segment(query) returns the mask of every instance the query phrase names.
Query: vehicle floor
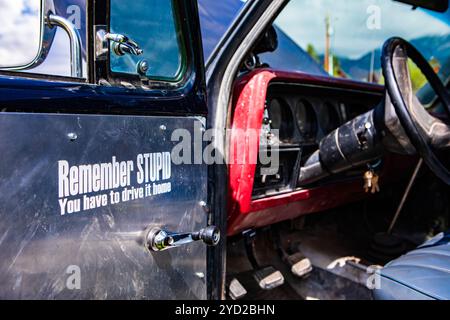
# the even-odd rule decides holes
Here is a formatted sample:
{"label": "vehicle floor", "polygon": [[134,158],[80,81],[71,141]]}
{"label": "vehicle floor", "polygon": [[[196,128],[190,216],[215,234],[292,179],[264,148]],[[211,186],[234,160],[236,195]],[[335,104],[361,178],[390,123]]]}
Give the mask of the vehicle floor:
{"label": "vehicle floor", "polygon": [[[406,183],[401,182],[366,200],[331,210],[289,221],[255,231],[256,235],[253,242],[253,251],[259,267],[272,266],[283,274],[285,281],[284,285],[269,291],[260,289],[253,277],[253,270],[246,253],[245,240],[241,235],[230,238],[227,243],[227,279],[231,280],[235,276],[244,286],[248,293],[243,299],[333,299],[343,300],[372,299],[372,292],[366,285],[371,275],[371,266],[381,266],[414,248],[428,238],[448,227],[449,209],[449,189],[437,183],[435,178],[425,174],[415,184],[394,230],[394,234],[402,239],[405,245],[404,250],[384,260],[373,254],[372,245],[375,234],[387,230],[401,197]],[[280,246],[289,254],[299,251],[312,262],[313,269],[307,277],[299,278],[292,274],[289,267],[280,257],[278,249]]]}
{"label": "vehicle floor", "polygon": [[320,228],[320,230],[312,229],[306,232],[292,231],[284,234],[284,240],[298,247],[304,255],[310,259],[314,269],[306,277],[300,278],[291,273],[290,266],[283,262],[273,245],[272,239],[269,231],[258,233],[255,243],[255,252],[258,263],[262,266],[272,266],[283,274],[285,282],[282,286],[271,290],[261,290],[253,276],[253,271],[243,249],[243,241],[232,244],[229,250],[227,265],[229,278],[237,278],[246,289],[248,293],[244,298],[250,300],[280,299],[343,300],[366,300],[371,299],[371,292],[365,285],[368,275],[365,270],[365,265],[360,263],[359,268],[346,263],[341,266],[337,263],[333,268],[333,263],[342,257],[357,256],[358,250],[353,248],[330,229]]}

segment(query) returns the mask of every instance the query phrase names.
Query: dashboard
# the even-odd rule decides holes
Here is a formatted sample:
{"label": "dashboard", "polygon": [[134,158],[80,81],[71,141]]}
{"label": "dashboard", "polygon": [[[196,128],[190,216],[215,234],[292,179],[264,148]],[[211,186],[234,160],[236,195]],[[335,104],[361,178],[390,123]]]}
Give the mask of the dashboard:
{"label": "dashboard", "polygon": [[[262,126],[262,137],[260,141],[260,149],[264,150],[269,145],[278,147],[280,168],[277,174],[269,176],[260,174],[262,165],[259,165],[256,171],[253,193],[254,198],[262,197],[296,189],[296,179],[301,166],[306,158],[318,148],[321,139],[346,122],[376,106],[382,100],[383,94],[349,90],[337,89],[332,87],[280,82],[274,82],[269,85],[266,98]],[[345,175],[352,175],[350,171]]]}
{"label": "dashboard", "polygon": [[[351,169],[341,174],[331,176],[311,185],[298,186],[297,181],[301,166],[318,149],[321,139],[346,122],[378,105],[384,99],[384,87],[382,86],[342,79],[291,72],[280,71],[262,68],[249,73],[240,78],[235,87],[231,127],[236,133],[231,135],[230,146],[236,149],[235,155],[247,155],[274,151],[278,156],[276,170],[258,160],[256,164],[233,162],[229,164],[229,201],[228,234],[232,235],[248,228],[260,227],[296,217],[300,215],[321,211],[367,196],[363,191],[361,180],[365,167]],[[260,130],[259,143],[252,143],[250,139],[243,139],[242,132],[255,129]]]}

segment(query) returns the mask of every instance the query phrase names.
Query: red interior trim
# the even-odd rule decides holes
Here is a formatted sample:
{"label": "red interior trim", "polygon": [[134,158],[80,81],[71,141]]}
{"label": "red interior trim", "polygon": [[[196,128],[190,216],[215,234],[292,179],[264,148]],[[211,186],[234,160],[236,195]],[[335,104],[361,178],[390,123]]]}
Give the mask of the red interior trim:
{"label": "red interior trim", "polygon": [[[384,86],[343,79],[313,75],[295,72],[289,72],[266,69],[258,69],[241,78],[235,87],[234,98],[234,107],[232,119],[229,154],[229,197],[228,234],[234,234],[246,228],[260,226],[292,218],[304,212],[311,212],[323,210],[329,207],[329,201],[320,203],[322,196],[330,198],[330,193],[333,188],[320,188],[316,190],[302,190],[251,201],[256,167],[256,162],[254,156],[258,154],[259,148],[259,134],[257,140],[249,138],[256,129],[258,133],[261,127],[267,92],[270,82],[277,81],[283,81],[294,83],[321,85],[329,87],[383,93]],[[347,190],[340,185],[340,190],[352,194],[356,189],[359,193],[362,189],[358,182],[358,189],[351,184]],[[333,205],[337,205],[343,201],[348,200],[338,192],[338,197],[334,198]],[[305,201],[309,199],[313,201]],[[275,208],[275,212],[271,211]]]}

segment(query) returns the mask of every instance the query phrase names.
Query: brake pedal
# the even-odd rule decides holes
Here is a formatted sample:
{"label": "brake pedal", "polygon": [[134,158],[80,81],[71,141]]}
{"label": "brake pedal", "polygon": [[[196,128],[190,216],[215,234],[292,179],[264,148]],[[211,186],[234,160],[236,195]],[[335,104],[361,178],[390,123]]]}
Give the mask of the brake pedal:
{"label": "brake pedal", "polygon": [[289,254],[283,247],[280,235],[278,228],[273,227],[272,231],[273,236],[278,253],[281,259],[287,264],[291,267],[291,271],[295,276],[300,277],[304,277],[310,273],[313,269],[311,261],[301,253],[297,247],[293,251],[291,248],[290,252],[296,251],[292,254]]}
{"label": "brake pedal", "polygon": [[261,289],[266,290],[270,290],[280,286],[284,284],[284,277],[281,272],[277,270],[272,266],[268,266],[262,267],[257,261],[254,248],[254,244],[256,233],[254,230],[248,230],[243,232],[245,243],[246,254],[249,261],[255,271],[253,272],[253,276],[256,281]]}
{"label": "brake pedal", "polygon": [[232,300],[237,300],[243,298],[247,293],[247,291],[241,283],[235,278],[234,277],[231,281],[228,290],[229,288],[229,295]]}
{"label": "brake pedal", "polygon": [[298,252],[291,255],[290,255],[286,258],[286,262],[291,266],[291,271],[295,276],[300,277],[304,277],[309,274],[312,270],[313,269],[311,261],[300,252]]}
{"label": "brake pedal", "polygon": [[284,284],[284,278],[281,272],[277,270],[273,267],[269,266],[255,271],[254,273],[254,277],[256,281],[257,281],[260,288],[266,290],[270,290],[280,286]]}

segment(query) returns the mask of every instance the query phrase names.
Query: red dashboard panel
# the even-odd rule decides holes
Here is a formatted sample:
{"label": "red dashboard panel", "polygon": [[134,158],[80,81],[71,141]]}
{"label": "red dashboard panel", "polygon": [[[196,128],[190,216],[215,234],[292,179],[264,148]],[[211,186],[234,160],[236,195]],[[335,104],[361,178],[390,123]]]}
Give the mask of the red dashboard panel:
{"label": "red dashboard panel", "polygon": [[266,97],[269,85],[273,81],[281,82],[306,84],[372,92],[383,92],[384,88],[382,86],[346,80],[299,73],[284,72],[267,69],[258,69],[242,78],[235,86],[234,101],[234,108],[232,117],[229,156],[229,184],[228,235],[232,235],[248,228],[260,227],[306,214],[320,211],[352,201],[360,199],[365,196],[360,180],[349,181],[342,183],[311,189],[305,189],[285,193],[256,200],[251,199],[255,175],[256,165],[255,161],[248,161],[258,154],[259,140],[248,138],[256,131],[261,129]]}

